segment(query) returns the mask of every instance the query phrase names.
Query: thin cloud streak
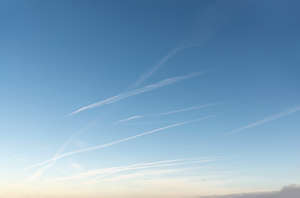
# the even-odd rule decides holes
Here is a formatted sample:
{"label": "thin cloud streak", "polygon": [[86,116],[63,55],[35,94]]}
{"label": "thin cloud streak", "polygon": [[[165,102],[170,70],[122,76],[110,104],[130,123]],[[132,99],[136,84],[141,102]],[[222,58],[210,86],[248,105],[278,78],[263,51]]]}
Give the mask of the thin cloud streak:
{"label": "thin cloud streak", "polygon": [[92,170],[77,174],[72,176],[62,177],[55,179],[57,181],[63,181],[68,180],[79,179],[101,175],[104,176],[115,174],[127,171],[134,171],[147,169],[160,168],[168,167],[173,166],[177,166],[189,164],[194,163],[205,163],[214,161],[216,160],[208,159],[202,160],[182,159],[177,159],[175,160],[168,160],[160,161],[145,163],[139,163],[131,165],[125,166],[121,166],[108,168],[104,168]]}
{"label": "thin cloud streak", "polygon": [[277,114],[274,114],[263,119],[247,125],[236,129],[230,132],[226,134],[235,134],[247,129],[249,129],[263,124],[269,122],[279,119],[286,116],[290,115],[299,111],[300,111],[300,106],[293,108],[286,111],[281,112]]}
{"label": "thin cloud streak", "polygon": [[219,103],[211,103],[202,105],[196,106],[194,106],[186,108],[175,110],[163,113],[157,114],[160,115],[167,115],[174,114],[182,112],[190,111],[204,108],[211,106],[214,106],[218,104]]}
{"label": "thin cloud streak", "polygon": [[154,90],[158,88],[165,87],[165,86],[173,84],[177,82],[195,77],[200,75],[204,73],[193,73],[183,76],[179,76],[165,79],[156,83],[145,86],[144,87],[125,92],[95,103],[85,106],[82,107],[70,113],[69,115],[74,115],[86,110],[105,105],[114,103],[123,99],[140,94]]}
{"label": "thin cloud streak", "polygon": [[168,54],[159,60],[158,63],[151,67],[151,69],[147,72],[140,76],[138,80],[133,84],[132,88],[138,87],[139,86],[149,78],[158,70],[170,59],[175,56],[178,52],[183,51],[185,49],[190,48],[197,45],[187,45],[185,46],[181,46],[174,48],[168,52]]}
{"label": "thin cloud streak", "polygon": [[33,181],[36,180],[44,174],[44,172],[54,166],[56,162],[56,157],[60,155],[65,149],[73,140],[76,136],[78,136],[83,133],[87,131],[91,126],[95,125],[98,120],[97,119],[91,122],[85,127],[72,134],[62,145],[57,151],[54,155],[51,160],[42,162],[29,167],[26,167],[25,170],[31,169],[37,167],[39,167],[45,165],[45,166],[40,168],[33,173],[32,176],[29,177],[29,181]]}
{"label": "thin cloud streak", "polygon": [[55,160],[56,160],[67,157],[72,155],[86,152],[90,151],[97,150],[108,147],[125,142],[138,138],[144,136],[156,133],[167,129],[176,127],[195,122],[206,119],[207,119],[213,116],[208,116],[194,120],[182,122],[177,123],[163,127],[148,131],[132,136],[114,141],[109,143],[104,144],[90,147],[74,151],[65,153],[61,155],[56,157]]}
{"label": "thin cloud streak", "polygon": [[[36,164],[25,168],[25,170],[26,170],[41,166],[48,164],[50,161],[54,161],[56,157],[62,154],[62,153],[68,145],[72,142],[74,138],[86,132],[86,131],[97,123],[98,119],[95,119],[86,126],[83,128],[75,132],[70,136],[69,137],[61,146],[56,152],[53,156],[52,159],[53,160],[46,161],[39,163]],[[53,166],[56,163],[54,162]]]}
{"label": "thin cloud streak", "polygon": [[134,170],[145,169],[156,168],[160,167],[176,165],[177,164],[184,161],[184,159],[177,159],[175,160],[168,160],[160,161],[145,163],[139,163],[131,165],[125,166],[121,166],[106,168],[97,169],[91,170],[71,176],[57,178],[56,181],[62,181],[75,179],[79,179],[87,177],[97,176],[98,175],[102,175],[107,176],[105,175],[115,174],[120,172]]}
{"label": "thin cloud streak", "polygon": [[42,176],[45,171],[54,165],[55,161],[52,162],[48,164],[43,167],[42,167],[36,171],[35,172],[35,173],[28,178],[28,182],[29,181],[31,182],[36,180]]}
{"label": "thin cloud streak", "polygon": [[115,123],[118,123],[125,122],[137,119],[145,117],[140,115],[134,115],[136,116],[131,116],[127,118],[119,120]]}
{"label": "thin cloud streak", "polygon": [[157,116],[164,116],[178,113],[183,112],[195,110],[217,105],[219,103],[209,103],[207,104],[195,106],[179,109],[178,109],[171,111],[156,114],[144,115],[138,115],[129,117],[115,122],[116,123],[127,122],[129,121],[138,119],[152,116],[156,117]]}
{"label": "thin cloud streak", "polygon": [[136,135],[110,142],[110,143],[103,144],[90,147],[73,151],[62,154],[53,158],[37,164],[31,166],[31,167],[35,167],[43,165],[51,162],[54,161],[67,157],[77,154],[86,152],[91,151],[102,149],[108,147],[125,142],[144,136],[152,134],[168,129],[180,126],[191,123],[207,119],[215,116],[207,116],[198,119],[187,121],[177,123],[173,124],[163,127],[155,129],[141,133]]}
{"label": "thin cloud streak", "polygon": [[[204,10],[199,13],[200,15],[195,28],[193,32],[191,33],[190,38],[186,38],[191,41],[186,41],[181,45],[172,49],[154,65],[150,69],[149,71],[140,76],[136,82],[130,88],[134,88],[139,86],[148,79],[156,72],[162,67],[172,58],[178,54],[178,53],[190,48],[195,47],[201,47],[215,36],[218,31],[224,26],[227,18],[227,16],[220,8],[224,9],[224,5],[219,3],[217,4],[213,4],[209,6]],[[221,12],[222,14],[220,18]]]}

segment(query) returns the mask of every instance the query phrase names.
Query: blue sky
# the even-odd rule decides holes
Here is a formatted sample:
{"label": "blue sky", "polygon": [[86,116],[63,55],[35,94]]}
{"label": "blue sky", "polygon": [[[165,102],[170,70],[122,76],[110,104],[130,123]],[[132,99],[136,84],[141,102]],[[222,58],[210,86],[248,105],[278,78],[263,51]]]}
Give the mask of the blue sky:
{"label": "blue sky", "polygon": [[[35,195],[41,193],[35,188],[45,189],[44,193],[59,197],[63,193],[72,195],[71,186],[82,187],[76,192],[84,197],[95,195],[118,196],[115,189],[123,196],[147,197],[159,185],[162,190],[154,196],[174,195],[168,191],[169,186],[179,189],[175,193],[183,196],[246,192],[278,189],[285,185],[299,183],[299,150],[300,92],[299,41],[300,30],[298,6],[300,2],[292,1],[183,1],[1,1],[0,6],[0,74],[1,108],[0,169],[0,184],[10,189],[19,189],[21,195],[15,195],[9,190],[0,192],[4,195],[16,196]],[[141,169],[123,170],[126,165],[152,163]],[[113,180],[102,191],[98,189],[108,181],[99,176],[104,171],[106,176]],[[123,167],[122,172],[110,172],[106,169],[114,167]],[[145,190],[138,191],[131,182],[137,182]],[[62,192],[57,185],[61,185],[60,180],[66,181]]]}

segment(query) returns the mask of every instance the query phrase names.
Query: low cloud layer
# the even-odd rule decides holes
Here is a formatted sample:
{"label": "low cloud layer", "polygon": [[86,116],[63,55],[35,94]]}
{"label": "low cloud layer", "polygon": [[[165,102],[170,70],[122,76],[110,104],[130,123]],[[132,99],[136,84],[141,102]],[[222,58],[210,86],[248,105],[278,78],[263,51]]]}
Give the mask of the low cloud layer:
{"label": "low cloud layer", "polygon": [[291,185],[283,188],[279,191],[268,192],[260,193],[253,193],[235,194],[230,195],[214,196],[208,196],[202,197],[204,196],[197,197],[200,198],[300,198],[300,186],[298,185]]}

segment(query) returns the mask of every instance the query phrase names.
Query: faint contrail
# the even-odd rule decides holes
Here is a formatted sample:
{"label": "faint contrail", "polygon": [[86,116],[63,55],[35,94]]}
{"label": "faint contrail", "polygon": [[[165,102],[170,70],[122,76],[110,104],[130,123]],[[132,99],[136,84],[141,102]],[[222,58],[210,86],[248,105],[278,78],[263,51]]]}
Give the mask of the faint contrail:
{"label": "faint contrail", "polygon": [[181,109],[179,109],[171,111],[158,114],[159,115],[168,115],[182,112],[195,110],[200,109],[211,106],[214,106],[218,104],[219,103],[210,103],[208,104],[207,104],[196,106],[189,107]]}
{"label": "faint contrail", "polygon": [[33,175],[28,178],[28,181],[33,181],[37,179],[42,176],[45,171],[54,165],[55,161],[53,161],[47,164],[46,165],[46,166],[40,168],[36,171],[35,171]]}
{"label": "faint contrail", "polygon": [[132,136],[113,141],[109,143],[98,145],[86,148],[73,151],[64,153],[60,155],[50,159],[34,165],[30,166],[30,168],[32,168],[44,165],[63,158],[77,154],[95,150],[97,150],[112,146],[120,143],[125,142],[144,136],[159,132],[167,129],[172,128],[183,125],[207,119],[212,117],[214,116],[208,116],[197,119],[188,121],[186,121],[173,124],[163,127],[155,129],[148,131]]}
{"label": "faint contrail", "polygon": [[190,48],[198,45],[194,44],[192,45],[187,45],[181,46],[174,48],[167,53],[167,55],[162,58],[154,65],[153,65],[149,71],[145,73],[141,76],[139,78],[133,85],[131,88],[133,88],[137,87],[147,80],[151,76],[159,69],[170,59],[175,56],[178,52],[183,51],[185,49]]}
{"label": "faint contrail", "polygon": [[258,126],[271,121],[276,120],[280,118],[284,117],[297,112],[300,111],[300,106],[293,108],[286,111],[281,112],[277,114],[274,114],[263,119],[247,125],[239,128],[235,129],[228,133],[226,134],[234,134],[240,132],[244,130]]}
{"label": "faint contrail", "polygon": [[169,165],[169,166],[172,165],[177,164],[184,161],[184,159],[177,159],[175,160],[167,160],[159,161],[144,163],[140,163],[124,166],[120,166],[107,168],[103,168],[99,169],[91,170],[81,173],[77,174],[78,175],[64,177],[56,179],[57,180],[63,180],[78,179],[80,178],[93,176],[103,174],[103,175],[112,174],[124,171],[131,170],[141,169],[148,168],[154,168]]}
{"label": "faint contrail", "polygon": [[226,24],[226,20],[231,10],[223,8],[228,8],[225,2],[216,2],[208,6],[203,10],[201,7],[201,11],[196,14],[199,16],[196,16],[195,25],[189,36],[185,39],[184,43],[172,49],[163,57],[155,64],[145,73],[139,77],[137,81],[130,88],[134,88],[139,86],[148,79],[156,72],[168,62],[168,61],[179,53],[187,49],[194,47],[201,47],[215,36],[220,29]]}
{"label": "faint contrail", "polygon": [[209,103],[207,104],[195,106],[179,109],[178,109],[171,111],[161,113],[145,115],[139,115],[131,116],[127,118],[116,121],[115,123],[127,122],[129,121],[138,119],[147,117],[156,116],[162,116],[174,114],[182,112],[190,111],[205,108],[210,106],[214,106],[220,103]]}
{"label": "faint contrail", "polygon": [[127,122],[128,121],[137,119],[145,117],[140,115],[134,115],[136,116],[131,116],[127,118],[116,121],[115,123]]}
{"label": "faint contrail", "polygon": [[108,104],[114,103],[123,99],[136,95],[146,92],[148,92],[165,86],[170,85],[177,82],[194,77],[195,77],[200,75],[204,73],[192,73],[184,76],[180,76],[169,78],[166,79],[153,84],[148,85],[141,88],[136,89],[122,93],[98,102],[85,106],[82,107],[70,113],[69,115],[74,115],[78,113],[86,110],[89,109],[102,106]]}
{"label": "faint contrail", "polygon": [[57,151],[51,159],[51,161],[47,161],[33,165],[34,166],[26,167],[25,170],[27,170],[32,168],[39,167],[45,165],[47,166],[45,166],[40,168],[34,172],[32,176],[30,176],[29,181],[32,181],[37,179],[42,176],[44,172],[56,164],[56,160],[55,158],[61,154],[65,149],[73,140],[76,136],[78,136],[83,133],[92,126],[96,124],[97,120],[97,119],[91,122],[85,127],[72,134],[62,145]]}
{"label": "faint contrail", "polygon": [[203,163],[215,161],[216,160],[208,159],[201,160],[183,159],[178,159],[174,160],[169,160],[159,161],[144,163],[139,163],[131,165],[125,166],[120,166],[108,168],[104,168],[92,170],[77,174],[72,176],[62,177],[55,179],[55,181],[61,181],[77,179],[81,179],[86,177],[90,177],[98,175],[103,175],[105,176],[122,172],[126,171],[139,170],[145,169],[160,168],[174,166],[184,165],[190,163]]}

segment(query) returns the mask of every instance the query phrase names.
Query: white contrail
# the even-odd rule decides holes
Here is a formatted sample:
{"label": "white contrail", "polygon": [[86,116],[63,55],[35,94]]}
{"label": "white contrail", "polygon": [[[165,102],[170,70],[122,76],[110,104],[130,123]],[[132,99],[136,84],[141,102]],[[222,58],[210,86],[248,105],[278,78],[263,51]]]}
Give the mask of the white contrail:
{"label": "white contrail", "polygon": [[214,106],[218,104],[219,103],[210,103],[208,104],[207,104],[196,106],[189,107],[181,109],[179,109],[171,111],[158,114],[159,115],[168,115],[182,112],[195,110],[200,109],[211,106]]}
{"label": "white contrail", "polygon": [[45,166],[40,168],[36,171],[35,172],[33,175],[28,178],[28,181],[33,181],[37,179],[42,176],[45,171],[54,165],[55,161],[53,161],[51,162]]}
{"label": "white contrail", "polygon": [[72,134],[62,145],[57,151],[51,159],[51,160],[44,161],[44,162],[33,165],[25,168],[25,170],[46,165],[46,166],[40,168],[33,173],[31,177],[30,175],[29,181],[33,181],[37,179],[42,176],[44,172],[54,166],[56,162],[56,160],[55,158],[61,154],[64,150],[73,140],[76,136],[78,136],[83,133],[97,122],[97,119],[91,122],[85,127]]}
{"label": "white contrail", "polygon": [[274,114],[263,119],[247,125],[233,130],[226,134],[234,134],[240,132],[244,130],[258,126],[271,121],[276,120],[280,118],[284,117],[297,112],[300,111],[300,106],[293,108],[286,111],[281,112],[277,114]]}
{"label": "white contrail", "polygon": [[131,88],[137,87],[139,86],[148,79],[156,72],[167,63],[170,59],[174,57],[179,53],[183,51],[192,47],[201,47],[215,36],[220,29],[224,26],[227,16],[224,11],[230,12],[227,8],[226,4],[221,1],[210,5],[203,10],[197,13],[200,14],[196,18],[195,22],[196,22],[194,29],[189,36],[185,39],[184,43],[172,49],[163,57],[155,64],[151,67],[149,71],[140,76],[136,82],[135,82]]}
{"label": "white contrail", "polygon": [[137,119],[145,117],[141,115],[134,115],[136,116],[131,116],[127,118],[116,121],[115,123],[118,123],[125,122]]}
{"label": "white contrail", "polygon": [[163,127],[155,129],[141,133],[136,135],[121,139],[108,143],[94,146],[86,148],[73,151],[65,153],[50,159],[34,165],[30,166],[30,168],[41,166],[60,159],[77,154],[95,150],[97,150],[112,146],[120,143],[125,142],[144,136],[159,132],[167,129],[172,128],[183,125],[207,119],[212,117],[214,116],[208,116],[197,119],[183,122],[181,122],[173,124]]}
{"label": "white contrail", "polygon": [[195,106],[179,109],[178,109],[171,111],[155,114],[143,115],[139,115],[131,116],[127,118],[116,121],[115,123],[127,122],[129,121],[138,119],[148,117],[164,116],[178,113],[183,112],[195,110],[217,105],[219,103],[209,103],[207,104]]}
{"label": "white contrail", "polygon": [[167,55],[162,58],[153,66],[151,68],[148,72],[145,73],[141,76],[139,78],[133,85],[132,88],[138,87],[140,85],[149,78],[159,69],[170,59],[175,56],[178,52],[183,51],[185,49],[190,48],[195,46],[197,45],[184,45],[186,46],[181,46],[174,48],[167,53]]}
{"label": "white contrail", "polygon": [[103,168],[99,169],[91,170],[71,176],[63,177],[55,180],[63,180],[78,179],[86,177],[89,177],[97,175],[103,175],[112,174],[124,171],[140,169],[151,168],[161,167],[166,166],[170,166],[184,161],[184,159],[180,159],[176,160],[168,160],[152,162],[144,163],[139,163],[126,166],[120,166],[107,168]]}
{"label": "white contrail", "polygon": [[[52,158],[55,161],[54,159],[61,154],[68,145],[72,142],[74,138],[80,135],[93,126],[97,123],[98,119],[96,119],[88,123],[88,125],[79,130],[75,132],[70,136],[69,137],[61,146],[56,152]],[[51,161],[49,160],[50,161],[46,161],[30,166],[25,168],[25,170],[26,170],[37,167],[42,166],[49,163]]]}
{"label": "white contrail", "polygon": [[201,75],[202,73],[193,73],[183,76],[179,76],[171,78],[168,78],[166,79],[153,84],[148,85],[141,88],[136,89],[122,93],[98,102],[85,106],[82,107],[70,113],[69,115],[74,115],[78,113],[86,110],[89,109],[102,106],[103,105],[114,103],[123,99],[136,95],[146,92],[148,92],[174,83],[187,79]]}
{"label": "white contrail", "polygon": [[207,116],[202,118],[194,120],[182,122],[177,123],[163,127],[148,131],[132,136],[114,141],[109,143],[104,144],[90,147],[65,153],[58,156],[54,159],[56,160],[70,156],[76,154],[90,151],[97,150],[115,145],[120,143],[130,141],[128,140],[136,139],[136,138],[148,135],[171,128],[172,128],[190,123],[206,119],[207,119],[213,116]]}
{"label": "white contrail", "polygon": [[140,163],[126,166],[122,166],[107,168],[103,168],[99,169],[91,170],[71,176],[57,178],[55,181],[61,181],[77,179],[81,179],[86,177],[90,177],[100,175],[105,176],[122,172],[136,170],[149,169],[156,168],[160,168],[174,166],[178,166],[187,164],[192,163],[205,163],[214,161],[216,160],[208,159],[201,160],[181,159],[178,159],[174,160],[168,160],[160,161],[145,163]]}

